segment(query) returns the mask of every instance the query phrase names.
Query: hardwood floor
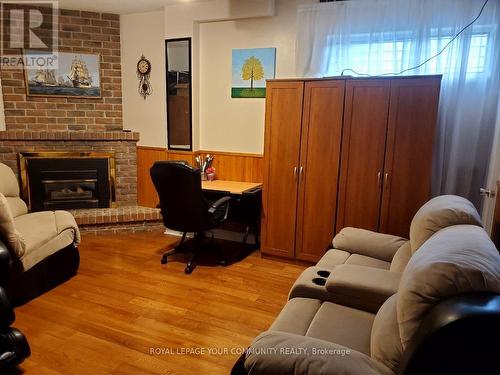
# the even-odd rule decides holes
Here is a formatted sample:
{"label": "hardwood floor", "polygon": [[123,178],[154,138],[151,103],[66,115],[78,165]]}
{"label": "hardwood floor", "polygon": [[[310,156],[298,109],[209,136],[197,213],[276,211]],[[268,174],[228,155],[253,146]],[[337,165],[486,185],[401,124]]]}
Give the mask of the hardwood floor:
{"label": "hardwood floor", "polygon": [[[184,256],[179,255],[166,265],[160,265],[160,256],[165,249],[175,243],[177,239],[158,232],[101,236],[84,235],[80,248],[81,264],[78,275],[55,289],[17,309],[15,326],[26,334],[33,354],[19,367],[22,374],[228,374],[234,362],[257,334],[268,328],[286,301],[288,291],[304,267],[278,261],[261,258],[259,253],[255,252],[243,260],[226,267],[199,265],[191,275],[184,275]],[[181,354],[192,349],[206,352]]]}

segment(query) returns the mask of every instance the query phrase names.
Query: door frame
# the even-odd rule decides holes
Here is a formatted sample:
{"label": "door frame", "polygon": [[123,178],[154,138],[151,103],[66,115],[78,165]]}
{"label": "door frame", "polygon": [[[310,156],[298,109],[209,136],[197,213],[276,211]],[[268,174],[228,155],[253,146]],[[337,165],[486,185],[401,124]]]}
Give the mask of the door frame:
{"label": "door frame", "polygon": [[[495,134],[490,161],[488,176],[485,188],[496,192],[496,194],[500,194],[500,191],[497,190],[497,183],[500,179],[500,99],[499,97],[497,108]],[[495,209],[496,197],[487,197],[485,196],[483,200],[482,211],[482,219],[485,228],[490,235],[491,235],[493,221]]]}

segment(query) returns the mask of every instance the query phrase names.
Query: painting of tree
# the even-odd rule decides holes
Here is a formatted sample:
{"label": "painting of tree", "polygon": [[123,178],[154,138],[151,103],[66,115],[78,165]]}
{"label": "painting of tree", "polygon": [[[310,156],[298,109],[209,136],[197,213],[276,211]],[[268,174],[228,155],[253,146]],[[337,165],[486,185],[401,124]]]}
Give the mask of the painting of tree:
{"label": "painting of tree", "polygon": [[255,48],[253,49],[233,49],[232,54],[232,77],[231,98],[265,98],[266,90],[266,80],[275,78],[275,72],[276,48]]}
{"label": "painting of tree", "polygon": [[242,79],[246,81],[250,80],[250,89],[253,90],[254,88],[254,80],[260,80],[264,78],[264,69],[260,60],[254,56],[252,56],[246,59],[242,67]]}

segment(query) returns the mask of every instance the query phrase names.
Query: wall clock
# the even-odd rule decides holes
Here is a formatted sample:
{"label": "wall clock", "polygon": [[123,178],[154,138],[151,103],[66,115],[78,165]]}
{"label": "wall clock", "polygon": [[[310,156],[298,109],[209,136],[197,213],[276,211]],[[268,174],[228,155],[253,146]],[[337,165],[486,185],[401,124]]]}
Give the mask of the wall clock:
{"label": "wall clock", "polygon": [[149,80],[152,67],[150,61],[142,54],[141,57],[137,63],[137,75],[139,80],[139,84],[138,89],[139,93],[145,100],[147,96],[152,95],[152,88],[151,84]]}

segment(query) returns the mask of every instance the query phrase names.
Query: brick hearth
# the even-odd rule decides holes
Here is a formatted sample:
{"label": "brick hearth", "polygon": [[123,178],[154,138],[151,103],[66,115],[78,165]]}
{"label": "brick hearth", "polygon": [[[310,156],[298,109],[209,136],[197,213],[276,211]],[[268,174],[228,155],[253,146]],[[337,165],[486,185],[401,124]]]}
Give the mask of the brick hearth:
{"label": "brick hearth", "polygon": [[81,232],[108,233],[113,233],[119,231],[142,231],[149,230],[164,229],[161,219],[160,209],[158,209],[136,206],[123,207],[104,209],[84,209],[70,210],[79,226]]}

